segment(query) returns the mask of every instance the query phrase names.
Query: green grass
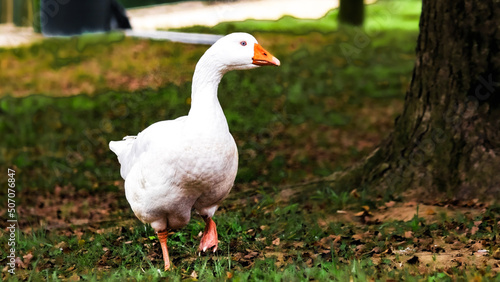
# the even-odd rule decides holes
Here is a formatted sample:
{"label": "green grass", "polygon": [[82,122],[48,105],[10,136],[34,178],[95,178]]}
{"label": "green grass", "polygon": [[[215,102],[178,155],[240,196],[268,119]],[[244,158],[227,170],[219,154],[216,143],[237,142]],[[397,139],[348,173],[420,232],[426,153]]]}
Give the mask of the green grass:
{"label": "green grass", "polygon": [[[416,281],[439,278],[452,279],[471,279],[479,275],[485,281],[494,281],[499,278],[492,268],[479,264],[466,267],[434,267],[432,262],[422,271],[423,262],[414,265],[407,262],[414,254],[394,254],[407,248],[414,248],[419,256],[436,243],[443,250],[435,249],[434,255],[439,256],[447,253],[454,242],[446,239],[456,237],[465,242],[482,242],[484,248],[493,253],[495,249],[495,234],[498,234],[499,206],[486,208],[484,213],[474,216],[461,213],[461,219],[426,220],[416,214],[412,220],[406,221],[395,220],[378,223],[374,222],[366,224],[339,220],[329,221],[327,217],[337,210],[331,207],[328,199],[306,200],[295,199],[294,203],[280,205],[267,195],[255,195],[240,203],[221,210],[215,218],[218,225],[220,249],[216,254],[197,256],[198,233],[203,230],[202,221],[196,216],[188,226],[169,237],[170,254],[175,268],[170,272],[157,271],[162,268],[161,253],[157,240],[152,229],[137,222],[131,224],[129,220],[69,227],[57,230],[36,229],[29,233],[21,232],[18,239],[17,254],[21,256],[31,253],[34,257],[25,269],[18,269],[18,278],[38,281],[47,278],[78,277],[84,280],[121,280],[125,278],[137,280],[157,280],[163,277],[169,277],[177,281],[195,274],[201,280],[226,280],[229,274],[236,281],[259,280],[272,281],[290,280],[303,281],[308,279],[343,281],[351,279],[362,281],[369,279],[384,280],[388,279]],[[361,199],[353,202],[348,208],[355,210],[368,203]],[[464,257],[468,257],[469,247],[464,243]],[[470,234],[470,228],[477,225],[478,229],[474,234]],[[0,244],[4,245],[6,236],[2,236]],[[276,238],[280,238],[280,244],[274,244]],[[405,237],[407,232],[412,232],[410,238]],[[327,224],[318,224],[326,218]],[[340,239],[334,242],[332,235]],[[406,267],[397,267],[401,263]],[[66,235],[69,231],[74,235]]]}
{"label": "green grass", "polygon": [[[406,220],[391,218],[377,220],[384,212],[398,216],[406,206],[401,195],[377,195],[356,186],[333,191],[325,184],[294,186],[298,183],[324,176],[348,166],[369,153],[391,130],[394,119],[401,110],[404,96],[412,72],[420,2],[416,1],[382,1],[367,8],[366,30],[345,27],[336,32],[335,10],[319,21],[305,21],[286,17],[276,22],[224,23],[206,32],[225,33],[235,30],[252,31],[262,45],[281,60],[282,66],[226,74],[219,88],[219,97],[240,152],[240,168],[233,191],[216,214],[220,244],[216,254],[198,256],[199,233],[205,226],[196,215],[188,226],[169,236],[170,255],[176,268],[169,272],[162,272],[161,250],[153,230],[135,218],[125,199],[117,159],[107,148],[107,143],[138,132],[154,122],[185,115],[189,108],[190,79],[194,66],[206,47],[124,38],[118,34],[90,35],[68,39],[48,39],[29,47],[0,50],[1,65],[10,69],[0,76],[0,156],[0,172],[13,167],[16,171],[16,201],[19,223],[16,253],[27,265],[18,267],[14,277],[2,272],[2,280],[80,280],[98,281],[149,280],[258,281],[365,281],[371,279],[377,281],[466,281],[474,279],[498,281],[498,266],[492,256],[498,251],[499,207],[477,203],[454,206],[460,211],[442,210],[432,219],[419,207],[407,208],[416,214]],[[442,261],[457,244],[462,244],[464,263],[446,264]],[[488,252],[485,262],[475,257],[478,241]],[[408,262],[412,257],[401,251],[411,247],[422,260],[414,264]],[[0,232],[0,246],[7,247],[7,230]],[[428,252],[435,256],[435,261],[423,261]],[[2,255],[0,263],[5,266],[8,260]],[[1,187],[7,187],[4,178],[0,178]]]}
{"label": "green grass", "polygon": [[[333,9],[320,19],[298,19],[291,16],[285,16],[280,19],[275,21],[267,20],[250,20],[239,22],[224,22],[212,27],[208,27],[200,26],[176,29],[180,31],[201,32],[205,33],[226,34],[237,31],[254,32],[266,32],[296,34],[307,34],[313,32],[330,33],[338,29],[338,23],[337,19],[338,13],[338,9]],[[418,27],[418,23],[421,7],[421,1],[416,0],[404,1],[387,1],[382,0],[373,5],[367,5],[365,10],[366,20],[364,30],[372,34],[386,30],[415,31]]]}

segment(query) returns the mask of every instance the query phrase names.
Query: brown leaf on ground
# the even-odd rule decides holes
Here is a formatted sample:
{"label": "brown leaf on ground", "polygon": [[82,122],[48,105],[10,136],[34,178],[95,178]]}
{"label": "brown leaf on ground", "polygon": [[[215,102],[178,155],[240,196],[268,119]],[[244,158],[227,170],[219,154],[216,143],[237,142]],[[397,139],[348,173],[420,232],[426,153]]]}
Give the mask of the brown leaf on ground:
{"label": "brown leaf on ground", "polygon": [[365,213],[365,211],[361,211],[359,212],[354,214],[354,216],[359,217],[363,216]]}
{"label": "brown leaf on ground", "polygon": [[470,231],[470,233],[471,235],[475,235],[479,229],[477,226],[473,226]]}
{"label": "brown leaf on ground", "polygon": [[80,281],[81,279],[81,277],[76,273],[75,273],[67,280],[70,281]]}
{"label": "brown leaf on ground", "polygon": [[485,249],[484,248],[484,247],[482,243],[481,242],[477,242],[475,243],[470,247],[471,251],[476,252],[479,250]]}
{"label": "brown leaf on ground", "polygon": [[451,261],[456,263],[457,264],[456,266],[458,267],[466,265],[466,261],[467,261],[466,259],[461,257],[458,257],[451,260]]}
{"label": "brown leaf on ground", "polygon": [[395,201],[388,201],[390,202],[386,202],[385,205],[385,206],[389,208],[393,207],[396,203]]}
{"label": "brown leaf on ground", "polygon": [[351,196],[357,199],[361,198],[360,197],[359,192],[358,194],[357,189],[353,189],[350,193]]}
{"label": "brown leaf on ground", "polygon": [[426,210],[425,213],[427,215],[435,215],[436,213],[434,209],[432,208],[430,208]]}
{"label": "brown leaf on ground", "polygon": [[450,244],[454,243],[457,239],[455,235],[453,234],[451,234],[445,238],[444,241],[446,243]]}
{"label": "brown leaf on ground", "polygon": [[285,265],[285,261],[284,260],[285,254],[282,252],[265,252],[264,255],[265,259],[266,258],[274,257],[276,260],[275,264],[277,267],[281,267]]}
{"label": "brown leaf on ground", "polygon": [[300,241],[298,242],[293,242],[292,245],[295,249],[302,248],[304,246],[304,242]]}
{"label": "brown leaf on ground", "polygon": [[417,202],[413,201],[409,201],[405,203],[404,202],[404,206],[409,207],[413,207],[417,205]]}
{"label": "brown leaf on ground", "polygon": [[33,257],[32,253],[31,252],[23,256],[24,262],[24,263],[26,266],[29,265],[30,262]]}
{"label": "brown leaf on ground", "polygon": [[362,255],[365,251],[366,249],[366,245],[362,244],[357,246],[356,245],[355,252],[356,256],[358,256],[358,257]]}
{"label": "brown leaf on ground", "polygon": [[68,247],[68,244],[64,241],[62,241],[53,246],[56,248],[63,249]]}
{"label": "brown leaf on ground", "polygon": [[492,257],[497,260],[500,260],[500,248],[497,249],[497,250],[493,252]]}
{"label": "brown leaf on ground", "polygon": [[16,267],[17,266],[22,268],[26,268],[27,266],[21,259],[20,257],[16,257],[15,260]]}
{"label": "brown leaf on ground", "polygon": [[245,259],[251,259],[257,257],[259,254],[259,252],[255,251],[247,250],[249,253],[246,255],[242,257]]}
{"label": "brown leaf on ground", "polygon": [[466,246],[462,243],[458,241],[454,242],[451,246],[451,249],[454,250],[459,250],[464,249],[464,246]]}
{"label": "brown leaf on ground", "polygon": [[279,246],[280,242],[280,238],[276,238],[276,239],[272,241],[272,244],[276,246]]}
{"label": "brown leaf on ground", "polygon": [[313,244],[314,245],[319,246],[325,249],[330,249],[330,245],[334,244],[341,240],[341,236],[339,234],[339,236],[331,234],[330,236],[324,237],[318,241]]}
{"label": "brown leaf on ground", "polygon": [[381,251],[382,250],[378,247],[375,247],[370,251],[375,254],[379,254]]}
{"label": "brown leaf on ground", "polygon": [[356,234],[352,235],[352,237],[354,240],[358,240],[360,241],[364,238],[363,234]]}
{"label": "brown leaf on ground", "polygon": [[391,248],[386,249],[384,252],[381,253],[387,255],[393,254],[393,253]]}

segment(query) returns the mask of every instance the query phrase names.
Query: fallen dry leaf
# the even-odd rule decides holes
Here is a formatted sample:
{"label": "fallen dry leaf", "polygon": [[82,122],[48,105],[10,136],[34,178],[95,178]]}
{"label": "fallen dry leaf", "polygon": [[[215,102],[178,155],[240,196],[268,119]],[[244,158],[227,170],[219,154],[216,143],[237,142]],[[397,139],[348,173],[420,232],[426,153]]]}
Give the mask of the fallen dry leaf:
{"label": "fallen dry leaf", "polygon": [[405,203],[404,202],[404,206],[411,207],[415,206],[418,204],[414,201],[410,201]]}
{"label": "fallen dry leaf", "polygon": [[470,231],[471,235],[475,235],[479,229],[477,226],[473,226]]}
{"label": "fallen dry leaf", "polygon": [[426,210],[425,214],[428,215],[432,215],[436,214],[435,210],[431,208],[430,208]]}
{"label": "fallen dry leaf", "polygon": [[359,217],[363,216],[365,213],[365,211],[361,211],[359,212],[354,214],[354,216]]}
{"label": "fallen dry leaf", "polygon": [[394,206],[396,203],[395,201],[390,201],[388,202],[387,203],[386,201],[385,206],[389,208]]}
{"label": "fallen dry leaf", "polygon": [[477,242],[473,244],[470,249],[474,252],[478,252],[476,251],[480,250],[484,249],[484,247],[482,243],[481,242]]}
{"label": "fallen dry leaf", "polygon": [[64,241],[62,241],[53,246],[56,248],[60,249],[64,249],[68,247],[68,244]]}
{"label": "fallen dry leaf", "polygon": [[254,251],[250,251],[250,252],[242,258],[247,259],[251,259],[258,256],[259,254],[258,252]]}
{"label": "fallen dry leaf", "polygon": [[22,268],[26,268],[26,264],[22,261],[20,257],[16,257],[15,260],[15,264],[20,267]]}
{"label": "fallen dry leaf", "polygon": [[497,250],[493,252],[492,257],[497,260],[500,260],[500,248],[498,249]]}
{"label": "fallen dry leaf", "polygon": [[365,237],[361,234],[356,234],[352,235],[352,237],[354,240],[358,240],[360,241]]}
{"label": "fallen dry leaf", "polygon": [[358,192],[357,193],[357,189],[353,189],[350,193],[351,196],[357,199],[361,197],[360,196]]}
{"label": "fallen dry leaf", "polygon": [[451,244],[455,242],[457,239],[455,235],[451,234],[444,239],[445,243]]}
{"label": "fallen dry leaf", "polygon": [[81,280],[80,276],[75,273],[67,280],[70,281],[79,281]]}
{"label": "fallen dry leaf", "polygon": [[276,260],[275,264],[277,267],[281,267],[285,265],[284,256],[285,256],[283,252],[266,252],[265,254],[264,252],[264,257],[267,258],[274,257]]}
{"label": "fallen dry leaf", "polygon": [[280,242],[280,238],[276,238],[276,239],[272,241],[272,244],[276,246],[279,246]]}
{"label": "fallen dry leaf", "polygon": [[25,266],[26,265],[28,265],[33,257],[32,253],[31,252],[23,256]]}

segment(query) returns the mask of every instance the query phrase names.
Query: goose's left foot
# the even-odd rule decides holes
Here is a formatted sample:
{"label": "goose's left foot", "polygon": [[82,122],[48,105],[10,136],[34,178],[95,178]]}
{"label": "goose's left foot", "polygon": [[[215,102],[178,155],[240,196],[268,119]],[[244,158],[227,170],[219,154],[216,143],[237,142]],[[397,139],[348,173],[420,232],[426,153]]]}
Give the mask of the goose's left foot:
{"label": "goose's left foot", "polygon": [[209,249],[213,247],[213,252],[217,252],[216,251],[218,247],[218,237],[215,223],[211,218],[207,216],[203,216],[203,218],[206,224],[201,240],[199,248],[200,253],[201,251],[205,252],[208,248]]}

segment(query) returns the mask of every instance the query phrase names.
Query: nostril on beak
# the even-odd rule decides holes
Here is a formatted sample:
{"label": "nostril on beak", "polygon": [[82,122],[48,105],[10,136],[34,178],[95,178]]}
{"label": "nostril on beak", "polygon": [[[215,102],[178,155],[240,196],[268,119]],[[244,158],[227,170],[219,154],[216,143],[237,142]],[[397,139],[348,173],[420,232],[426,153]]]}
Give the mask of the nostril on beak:
{"label": "nostril on beak", "polygon": [[264,52],[263,55],[266,56],[267,56],[267,53]]}

